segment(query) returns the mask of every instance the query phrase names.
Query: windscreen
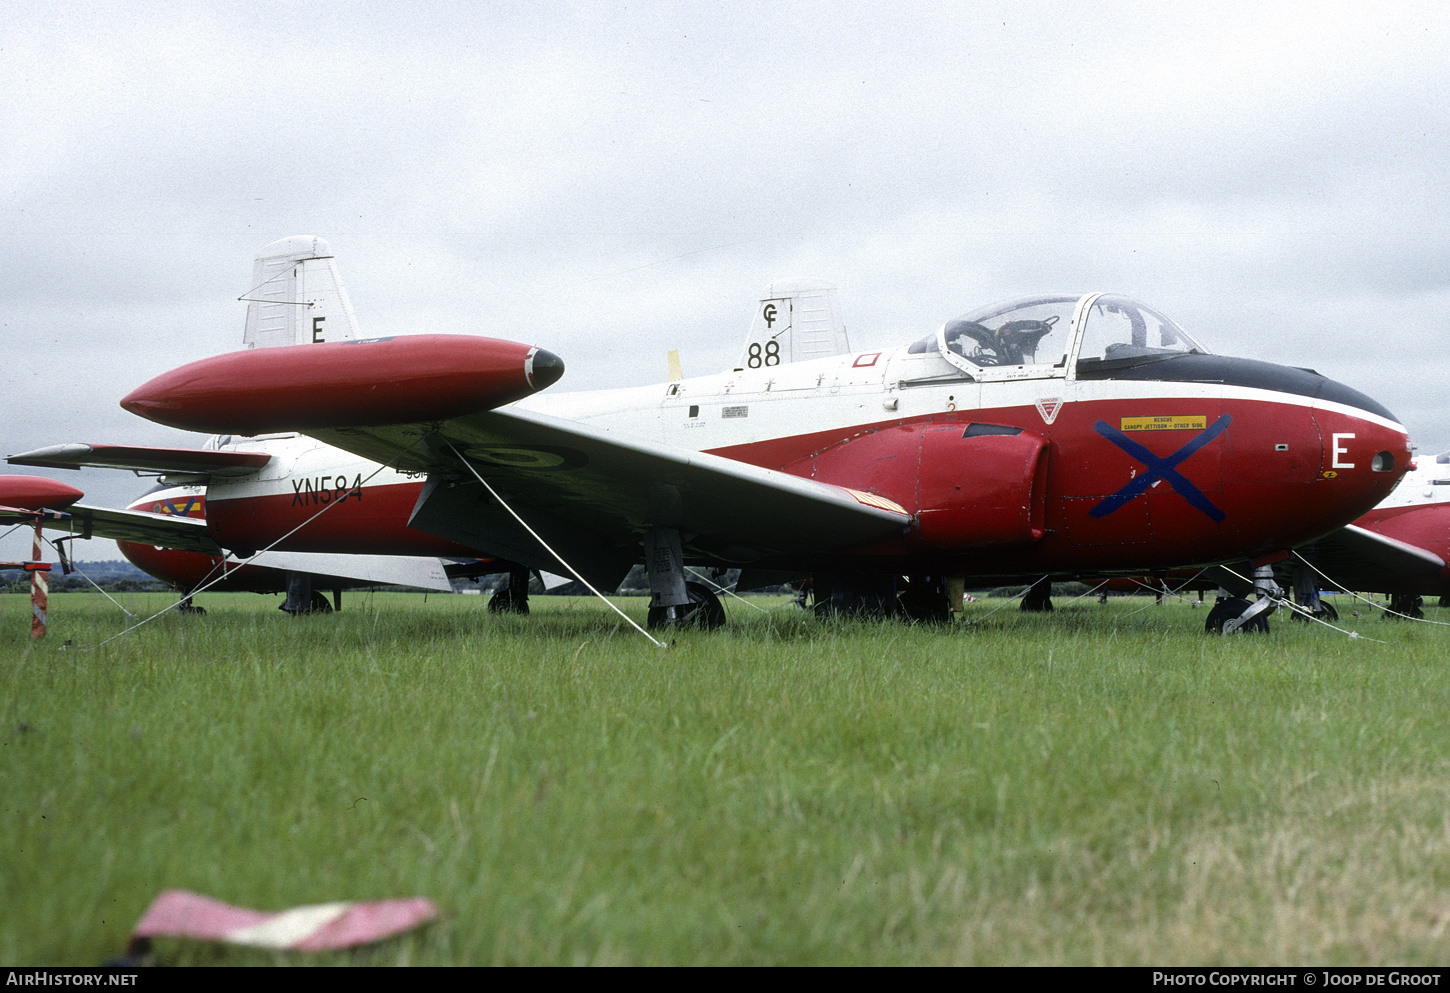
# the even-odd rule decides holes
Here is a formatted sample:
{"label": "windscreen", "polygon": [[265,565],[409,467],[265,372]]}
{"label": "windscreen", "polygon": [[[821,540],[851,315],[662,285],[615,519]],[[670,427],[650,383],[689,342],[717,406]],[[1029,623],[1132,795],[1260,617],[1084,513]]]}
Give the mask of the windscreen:
{"label": "windscreen", "polygon": [[1043,365],[1055,367],[1064,367],[1072,338],[1071,319],[1078,299],[1077,295],[1052,295],[1023,298],[978,309],[948,323],[945,328],[946,346],[950,351],[974,364],[985,368],[1009,366]]}
{"label": "windscreen", "polygon": [[1148,307],[1126,297],[1106,294],[1097,298],[1084,316],[1085,327],[1078,362],[1099,362],[1148,356],[1193,353],[1207,355],[1207,351],[1174,322]]}

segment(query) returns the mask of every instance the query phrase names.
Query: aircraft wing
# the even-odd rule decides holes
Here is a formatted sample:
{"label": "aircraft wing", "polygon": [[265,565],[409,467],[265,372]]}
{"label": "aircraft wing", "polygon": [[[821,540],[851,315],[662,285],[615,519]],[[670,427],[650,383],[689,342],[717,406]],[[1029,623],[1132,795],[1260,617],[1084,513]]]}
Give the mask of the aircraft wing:
{"label": "aircraft wing", "polygon": [[1389,589],[1416,577],[1437,578],[1447,563],[1439,556],[1424,548],[1394,539],[1354,525],[1349,525],[1298,551],[1313,565],[1331,580],[1351,589],[1374,590]]}
{"label": "aircraft wing", "polygon": [[472,473],[476,470],[525,521],[587,578],[617,582],[640,557],[641,537],[655,525],[679,529],[688,559],[724,564],[753,562],[780,554],[825,553],[896,535],[913,520],[903,508],[881,497],[716,456],[655,443],[534,411],[501,409],[457,417],[440,423],[318,429],[307,432],[325,442],[404,471],[426,472],[430,477],[408,526],[460,541],[531,567],[559,571],[557,562],[485,492]]}
{"label": "aircraft wing", "polygon": [[51,468],[76,469],[94,467],[127,469],[140,473],[181,474],[211,477],[241,476],[257,471],[272,458],[268,453],[142,446],[63,444],[11,456],[7,460],[10,464]]}
{"label": "aircraft wing", "polygon": [[0,505],[0,525],[33,524],[37,522],[56,521],[65,521],[69,517],[65,512],[42,509],[38,510],[4,505]]}
{"label": "aircraft wing", "polygon": [[[450,573],[471,574],[498,571],[482,563],[453,567],[437,557],[308,553],[269,551],[248,560],[248,565],[343,580],[350,586],[395,585],[451,592]],[[42,512],[40,516],[46,529],[88,537],[93,536],[220,556],[227,554],[210,538],[204,519],[88,506],[76,504],[62,512]],[[37,512],[0,507],[0,523],[27,523],[35,521]],[[238,564],[234,559],[228,568]]]}
{"label": "aircraft wing", "polygon": [[98,537],[215,555],[225,554],[211,537],[204,520],[178,515],[166,515],[130,510],[123,510],[75,504],[43,521],[46,529],[87,537]]}

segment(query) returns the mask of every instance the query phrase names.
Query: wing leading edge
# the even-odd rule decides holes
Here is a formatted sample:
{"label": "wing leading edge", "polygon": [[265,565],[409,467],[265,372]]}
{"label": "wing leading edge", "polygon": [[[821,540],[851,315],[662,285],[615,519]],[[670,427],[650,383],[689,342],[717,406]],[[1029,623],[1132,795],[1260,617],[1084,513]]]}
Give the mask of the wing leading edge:
{"label": "wing leading edge", "polygon": [[75,470],[90,467],[127,469],[141,473],[179,474],[213,477],[243,476],[257,471],[272,458],[268,453],[140,446],[63,444],[11,456],[6,460],[9,464]]}

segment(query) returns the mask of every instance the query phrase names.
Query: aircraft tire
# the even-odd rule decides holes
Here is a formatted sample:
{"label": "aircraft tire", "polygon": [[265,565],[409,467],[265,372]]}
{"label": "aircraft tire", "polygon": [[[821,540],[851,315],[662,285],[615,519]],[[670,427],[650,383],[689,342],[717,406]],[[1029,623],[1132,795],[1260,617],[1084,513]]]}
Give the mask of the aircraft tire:
{"label": "aircraft tire", "polygon": [[319,591],[313,591],[310,596],[305,607],[295,610],[289,609],[286,601],[277,608],[291,616],[332,613],[333,609],[325,594]]}
{"label": "aircraft tire", "polygon": [[506,588],[493,594],[487,604],[487,608],[490,613],[512,613],[522,615],[529,615],[529,606],[526,599],[520,602],[513,596],[511,588]]}
{"label": "aircraft tire", "polygon": [[686,591],[690,601],[683,618],[669,619],[666,607],[650,607],[647,616],[647,629],[654,630],[664,627],[689,628],[712,630],[722,627],[726,622],[726,615],[722,604],[714,592],[700,583],[686,582]]}
{"label": "aircraft tire", "polygon": [[[1210,611],[1205,621],[1205,632],[1212,634],[1224,634],[1226,625],[1232,620],[1237,618],[1252,605],[1248,599],[1233,597],[1218,601]],[[1244,632],[1269,633],[1268,619],[1263,615],[1258,615],[1237,630]]]}
{"label": "aircraft tire", "polygon": [[1049,579],[1036,582],[1023,597],[1020,604],[1020,609],[1025,612],[1049,612],[1054,609],[1051,599],[1051,581]]}
{"label": "aircraft tire", "polygon": [[836,617],[864,620],[881,620],[898,615],[899,605],[894,595],[871,592],[861,593],[850,590],[837,590],[829,600],[819,601],[814,605],[815,617],[824,620]]}
{"label": "aircraft tire", "polygon": [[1423,619],[1423,600],[1421,596],[1405,594],[1392,594],[1388,611],[1383,615],[1388,619]]}
{"label": "aircraft tire", "polygon": [[913,623],[946,623],[951,619],[950,602],[946,594],[939,589],[935,588],[913,585],[897,598],[902,617]]}
{"label": "aircraft tire", "polygon": [[[1319,609],[1313,613],[1315,618],[1331,622],[1339,621],[1337,609],[1331,604],[1321,600]],[[1300,612],[1296,610],[1290,612],[1290,619],[1294,621],[1306,622],[1310,619]]]}

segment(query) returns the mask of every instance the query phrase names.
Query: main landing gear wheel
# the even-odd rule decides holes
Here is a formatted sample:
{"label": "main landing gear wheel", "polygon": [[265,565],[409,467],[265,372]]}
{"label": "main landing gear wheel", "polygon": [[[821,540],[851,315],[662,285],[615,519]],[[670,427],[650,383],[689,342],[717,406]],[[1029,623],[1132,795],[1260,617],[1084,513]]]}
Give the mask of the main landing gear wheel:
{"label": "main landing gear wheel", "polygon": [[522,615],[529,615],[529,595],[528,591],[529,575],[528,570],[512,570],[507,586],[493,594],[486,605],[489,613],[510,613]]}
{"label": "main landing gear wheel", "polygon": [[1049,612],[1053,610],[1051,599],[1051,578],[1046,578],[1036,582],[1023,597],[1020,606],[1021,610],[1027,612]]}
{"label": "main landing gear wheel", "polygon": [[320,591],[314,591],[309,594],[305,605],[301,609],[289,608],[288,602],[284,602],[279,608],[291,616],[318,614],[325,614],[333,612],[333,606],[328,600],[326,594]]}
{"label": "main landing gear wheel", "polygon": [[[1231,633],[1227,629],[1230,622],[1239,618],[1255,604],[1239,596],[1219,600],[1210,611],[1205,621],[1205,632],[1212,634],[1220,634]],[[1269,627],[1266,612],[1255,615],[1236,630],[1248,632],[1269,633]]]}
{"label": "main landing gear wheel", "polygon": [[930,578],[914,578],[898,597],[898,603],[902,616],[910,622],[944,624],[951,620],[951,605],[944,580]]}
{"label": "main landing gear wheel", "polygon": [[718,597],[707,587],[697,582],[686,582],[685,587],[690,603],[671,608],[667,607],[650,607],[647,616],[647,629],[654,630],[667,627],[711,630],[724,626],[726,617],[723,607]]}
{"label": "main landing gear wheel", "polygon": [[1423,598],[1417,595],[1407,594],[1391,594],[1389,612],[1385,614],[1385,618],[1396,619],[1423,619]]}
{"label": "main landing gear wheel", "polygon": [[493,594],[487,604],[487,608],[490,613],[512,613],[524,615],[529,614],[529,606],[526,600],[521,603],[517,602],[511,589],[504,589]]}

